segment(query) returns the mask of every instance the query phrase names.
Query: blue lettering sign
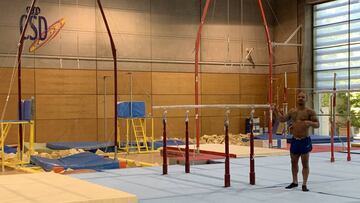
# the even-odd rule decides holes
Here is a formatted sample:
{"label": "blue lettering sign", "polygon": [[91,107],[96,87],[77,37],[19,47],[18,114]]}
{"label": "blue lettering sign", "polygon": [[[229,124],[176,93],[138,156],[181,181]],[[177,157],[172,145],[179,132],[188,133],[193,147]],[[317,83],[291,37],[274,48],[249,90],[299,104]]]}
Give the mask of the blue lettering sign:
{"label": "blue lettering sign", "polygon": [[[33,33],[32,34],[28,34],[24,36],[25,40],[29,39],[32,40],[40,39],[41,40],[45,40],[47,36],[48,30],[48,26],[46,18],[44,16],[40,16],[41,9],[38,7],[34,7],[30,14],[29,25]],[[27,16],[26,14],[20,17],[20,33],[22,33]],[[28,13],[31,7],[27,7],[26,10]]]}

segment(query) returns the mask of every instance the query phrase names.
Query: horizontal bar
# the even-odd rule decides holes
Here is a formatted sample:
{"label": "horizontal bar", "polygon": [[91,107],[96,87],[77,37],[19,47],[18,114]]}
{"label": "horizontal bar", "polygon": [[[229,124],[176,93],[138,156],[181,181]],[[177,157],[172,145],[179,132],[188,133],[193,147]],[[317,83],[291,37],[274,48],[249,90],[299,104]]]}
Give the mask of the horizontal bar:
{"label": "horizontal bar", "polygon": [[300,90],[311,91],[315,94],[316,93],[331,93],[335,92],[338,93],[355,92],[360,92],[360,89],[349,89],[351,90],[345,89],[338,89],[334,91],[335,90],[314,90],[314,88],[286,88],[289,90]]}
{"label": "horizontal bar", "polygon": [[270,108],[270,105],[268,104],[213,104],[214,105],[210,104],[206,105],[177,105],[159,106],[154,106],[151,108],[156,109],[184,109],[207,108],[218,108],[222,109],[239,108],[246,108],[250,109],[261,108]]}
{"label": "horizontal bar", "polygon": [[0,124],[24,124],[31,123],[31,121],[25,120],[0,120]]}
{"label": "horizontal bar", "polygon": [[302,45],[302,44],[288,43],[281,43],[273,42],[272,45],[275,46],[296,46],[301,47]]}
{"label": "horizontal bar", "polygon": [[314,90],[314,88],[287,88],[285,89],[292,90]]}
{"label": "horizontal bar", "polygon": [[[37,59],[50,59],[61,60],[59,59],[67,60],[71,60],[92,61],[112,61],[114,60],[110,57],[85,57],[63,56],[41,55],[23,55],[24,58]],[[188,60],[173,60],[151,59],[136,59],[126,58],[128,59],[122,58],[124,59],[117,59],[118,62],[140,63],[152,63],[173,64],[194,64],[194,61]],[[202,65],[216,65],[237,66],[249,66],[253,67],[254,65],[257,66],[268,66],[268,64],[264,64],[262,63],[256,64],[241,62],[232,62],[212,61],[200,61],[199,64]],[[0,52],[0,57],[16,57],[16,55],[14,54],[1,54]],[[281,64],[274,64],[274,66],[280,66],[285,64],[283,63],[279,63]],[[290,62],[288,63],[292,64],[296,63]]]}
{"label": "horizontal bar", "polygon": [[351,90],[345,89],[341,89],[343,90],[334,90],[336,91],[332,90],[316,90],[312,92],[315,93],[334,93],[332,92],[339,93],[354,92],[360,92],[360,89],[349,89]]}

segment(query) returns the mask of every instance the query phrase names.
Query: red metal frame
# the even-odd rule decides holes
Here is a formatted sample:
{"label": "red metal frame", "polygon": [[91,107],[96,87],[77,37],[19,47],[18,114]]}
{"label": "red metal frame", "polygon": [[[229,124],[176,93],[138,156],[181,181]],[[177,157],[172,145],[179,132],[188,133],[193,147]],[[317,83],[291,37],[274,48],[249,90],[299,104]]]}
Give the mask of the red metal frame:
{"label": "red metal frame", "polygon": [[115,157],[116,158],[117,149],[119,148],[119,145],[117,141],[117,136],[118,132],[117,127],[117,85],[117,56],[115,44],[109,27],[107,20],[102,7],[101,0],[97,0],[98,5],[100,9],[102,16],[109,38],[112,51],[114,66],[114,135]]}
{"label": "red metal frame", "polygon": [[[269,78],[268,97],[268,102],[271,106],[273,102],[272,92],[273,82],[272,76],[273,62],[273,55],[272,44],[269,29],[266,18],[262,3],[262,0],[258,0],[259,7],[261,12],[263,23],[264,25],[267,42],[269,55]],[[269,146],[272,147],[272,110],[270,107],[269,114],[269,121],[268,125],[269,139]]]}
{"label": "red metal frame", "polygon": [[[18,67],[18,120],[22,120],[22,110],[21,106],[22,88],[21,83],[22,78],[21,73],[21,57],[23,49],[24,42],[25,38],[24,38],[30,19],[31,14],[35,6],[36,0],[33,0],[30,8],[27,14],[27,16],[24,27],[20,36],[20,39],[18,45],[17,65]],[[23,130],[22,125],[19,125],[19,151],[20,157],[22,160],[22,152],[21,154],[23,147]]]}
{"label": "red metal frame", "polygon": [[[198,29],[197,36],[195,44],[195,105],[198,105],[199,103],[199,66],[199,56],[200,42],[202,29],[203,25],[205,22],[206,17],[211,0],[206,0],[206,2]],[[198,108],[195,108],[195,112],[196,132],[196,145],[197,149],[199,149],[200,141],[200,126],[199,113]],[[200,1],[200,8],[201,6],[201,0]]]}

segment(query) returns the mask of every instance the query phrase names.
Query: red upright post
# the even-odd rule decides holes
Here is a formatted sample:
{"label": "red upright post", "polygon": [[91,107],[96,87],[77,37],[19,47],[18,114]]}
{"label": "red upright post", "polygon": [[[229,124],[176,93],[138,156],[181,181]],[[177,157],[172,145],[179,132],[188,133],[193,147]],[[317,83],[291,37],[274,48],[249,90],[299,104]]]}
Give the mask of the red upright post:
{"label": "red upright post", "polygon": [[331,144],[330,142],[331,146],[331,156],[330,161],[333,162],[335,161],[334,154],[334,137],[336,128],[335,125],[335,115],[334,110],[335,112],[334,105],[335,99],[336,99],[334,95],[333,94],[332,100],[332,104],[331,121]]}
{"label": "red upright post", "polygon": [[250,183],[251,185],[255,185],[255,169],[254,152],[254,142],[253,125],[253,112],[254,114],[253,110],[251,113],[250,128],[250,171],[249,175],[250,179]]}
{"label": "red upright post", "polygon": [[185,142],[186,146],[185,147],[185,173],[190,173],[190,169],[189,152],[189,136],[188,125],[189,121],[188,114],[189,111],[186,112],[185,128],[186,126],[185,133]]}
{"label": "red upright post", "polygon": [[334,138],[336,131],[336,73],[334,73],[333,89],[332,98],[332,103],[331,101],[332,109],[331,114],[332,119],[331,134],[331,157],[330,161],[333,162],[335,161],[334,154]]}
{"label": "red upright post", "polygon": [[229,147],[229,140],[228,131],[229,123],[228,112],[227,110],[224,124],[225,132],[225,171],[224,180],[225,184],[224,187],[230,187],[230,164]]}
{"label": "red upright post", "polygon": [[164,112],[163,121],[163,175],[169,174],[168,173],[167,156],[166,144],[167,140],[166,129],[166,118],[165,116],[166,112]]}
{"label": "red upright post", "polygon": [[350,123],[350,119],[348,115],[347,126],[347,161],[351,161],[351,157],[350,153],[351,149],[350,140],[350,126],[351,128]]}

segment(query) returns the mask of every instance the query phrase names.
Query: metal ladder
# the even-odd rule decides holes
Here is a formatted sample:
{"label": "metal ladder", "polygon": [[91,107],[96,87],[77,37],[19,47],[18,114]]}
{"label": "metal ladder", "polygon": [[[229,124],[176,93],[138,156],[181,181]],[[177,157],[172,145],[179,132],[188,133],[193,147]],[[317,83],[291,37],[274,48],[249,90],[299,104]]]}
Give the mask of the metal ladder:
{"label": "metal ladder", "polygon": [[145,118],[133,118],[132,117],[131,122],[133,128],[134,136],[135,138],[138,151],[139,153],[141,150],[142,149],[146,149],[144,150],[149,151],[149,148],[147,143],[146,128],[146,123]]}

